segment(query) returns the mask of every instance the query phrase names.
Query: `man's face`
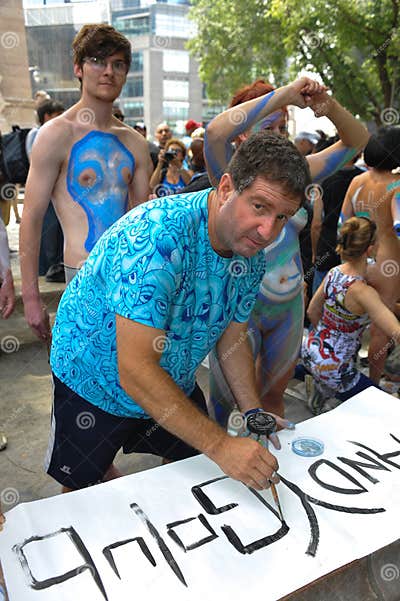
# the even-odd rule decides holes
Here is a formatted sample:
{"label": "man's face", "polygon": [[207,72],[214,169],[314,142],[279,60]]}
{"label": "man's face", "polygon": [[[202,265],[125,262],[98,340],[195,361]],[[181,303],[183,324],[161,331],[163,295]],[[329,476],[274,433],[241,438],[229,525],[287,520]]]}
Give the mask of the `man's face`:
{"label": "man's face", "polygon": [[155,136],[157,140],[160,147],[163,148],[168,140],[172,138],[172,133],[168,125],[166,124],[160,124],[157,128],[155,134]]}
{"label": "man's face", "polygon": [[117,52],[103,59],[96,57],[89,57],[85,58],[81,68],[79,65],[74,65],[74,72],[77,77],[82,79],[82,93],[93,97],[98,100],[103,100],[107,102],[113,102],[119,95],[126,80],[128,67],[126,63],[122,52]]}
{"label": "man's face", "polygon": [[251,257],[274,241],[280,233],[287,220],[295,214],[300,205],[300,197],[290,197],[279,182],[270,181],[261,176],[256,177],[253,183],[240,194],[234,190],[230,174],[224,174],[217,191],[218,205],[215,220],[216,250]]}

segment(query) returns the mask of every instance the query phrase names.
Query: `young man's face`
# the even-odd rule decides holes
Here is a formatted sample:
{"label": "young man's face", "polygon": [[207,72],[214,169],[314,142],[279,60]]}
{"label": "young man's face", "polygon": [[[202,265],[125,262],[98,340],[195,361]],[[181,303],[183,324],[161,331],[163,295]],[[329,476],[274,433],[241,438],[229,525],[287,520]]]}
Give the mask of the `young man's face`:
{"label": "young man's face", "polygon": [[86,57],[81,67],[74,64],[74,72],[76,76],[82,79],[82,93],[107,102],[113,102],[119,95],[126,80],[128,68],[122,52],[117,52],[103,59],[95,57]]}
{"label": "young man's face", "polygon": [[290,197],[279,182],[270,181],[261,176],[256,177],[253,183],[240,194],[235,191],[229,174],[224,174],[217,192],[217,196],[219,204],[215,219],[215,229],[217,250],[241,255],[245,257],[251,257],[274,241],[280,233],[287,220],[294,215],[300,206],[300,197]]}

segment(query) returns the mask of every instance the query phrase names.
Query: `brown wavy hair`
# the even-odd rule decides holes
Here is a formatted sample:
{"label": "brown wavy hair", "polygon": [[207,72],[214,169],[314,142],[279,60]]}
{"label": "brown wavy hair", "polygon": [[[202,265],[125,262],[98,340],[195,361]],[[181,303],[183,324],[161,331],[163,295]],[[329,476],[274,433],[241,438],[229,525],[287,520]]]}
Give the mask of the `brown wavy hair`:
{"label": "brown wavy hair", "polygon": [[353,217],[344,222],[341,228],[336,251],[340,255],[343,260],[349,260],[361,257],[371,244],[374,244],[376,237],[376,223],[365,217]]}
{"label": "brown wavy hair", "polygon": [[131,44],[127,38],[113,27],[105,24],[86,24],[80,30],[75,37],[72,44],[73,54],[73,63],[82,67],[85,58],[90,57],[94,57],[105,58],[118,52],[122,52],[129,71],[132,56],[131,51]]}

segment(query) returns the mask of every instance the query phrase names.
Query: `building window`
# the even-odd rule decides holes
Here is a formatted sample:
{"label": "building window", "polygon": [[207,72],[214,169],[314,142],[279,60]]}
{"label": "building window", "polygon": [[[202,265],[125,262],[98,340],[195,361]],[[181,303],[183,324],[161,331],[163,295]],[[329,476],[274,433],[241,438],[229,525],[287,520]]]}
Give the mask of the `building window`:
{"label": "building window", "polygon": [[120,17],[115,20],[115,26],[119,31],[124,32],[128,32],[132,34],[139,35],[150,34],[150,23],[149,16],[143,16],[145,17],[131,18],[133,17],[125,18]]}
{"label": "building window", "polygon": [[133,77],[129,77],[123,89],[123,97],[143,97],[143,76],[135,76]]}
{"label": "building window", "polygon": [[155,32],[156,36],[164,36],[168,38],[172,37],[188,39],[188,38],[192,37],[194,29],[194,23],[190,21],[187,17],[174,14],[156,13],[155,16]]}
{"label": "building window", "polygon": [[163,84],[163,96],[165,99],[184,100],[189,100],[189,82],[181,80],[174,80],[164,79]]}
{"label": "building window", "polygon": [[144,105],[143,101],[124,101],[123,104],[122,108],[125,113],[129,117],[143,118],[144,110]]}
{"label": "building window", "polygon": [[163,50],[163,72],[176,72],[189,73],[189,53],[185,51],[175,50]]}
{"label": "building window", "polygon": [[187,120],[189,112],[189,102],[169,101],[163,101],[163,118],[166,120]]}
{"label": "building window", "polygon": [[132,52],[131,72],[132,71],[143,71],[143,52]]}

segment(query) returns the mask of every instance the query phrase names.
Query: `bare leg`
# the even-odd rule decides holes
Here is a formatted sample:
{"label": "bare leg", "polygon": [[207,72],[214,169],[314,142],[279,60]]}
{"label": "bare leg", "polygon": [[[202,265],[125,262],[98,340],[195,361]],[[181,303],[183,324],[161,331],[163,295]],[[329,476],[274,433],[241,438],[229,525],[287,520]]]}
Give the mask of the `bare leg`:
{"label": "bare leg", "polygon": [[106,472],[102,480],[104,482],[112,480],[123,476],[122,472],[116,468],[114,464],[111,464],[111,465]]}
{"label": "bare leg", "polygon": [[[264,409],[277,415],[284,418],[284,400],[283,396],[288,384],[294,373],[295,364],[292,364],[286,372],[277,380],[273,384],[264,394],[261,394],[261,402]],[[261,370],[261,362],[257,359],[256,367],[257,381],[260,390],[262,389],[263,376],[265,380],[265,376]]]}
{"label": "bare leg", "polygon": [[18,209],[18,192],[14,198],[13,197],[12,203],[12,207],[14,212],[15,218],[17,224],[21,222],[21,220]]}
{"label": "bare leg", "polygon": [[63,485],[62,490],[62,494],[68,493],[70,492],[74,492],[72,491],[76,490],[68,487],[64,487]]}

